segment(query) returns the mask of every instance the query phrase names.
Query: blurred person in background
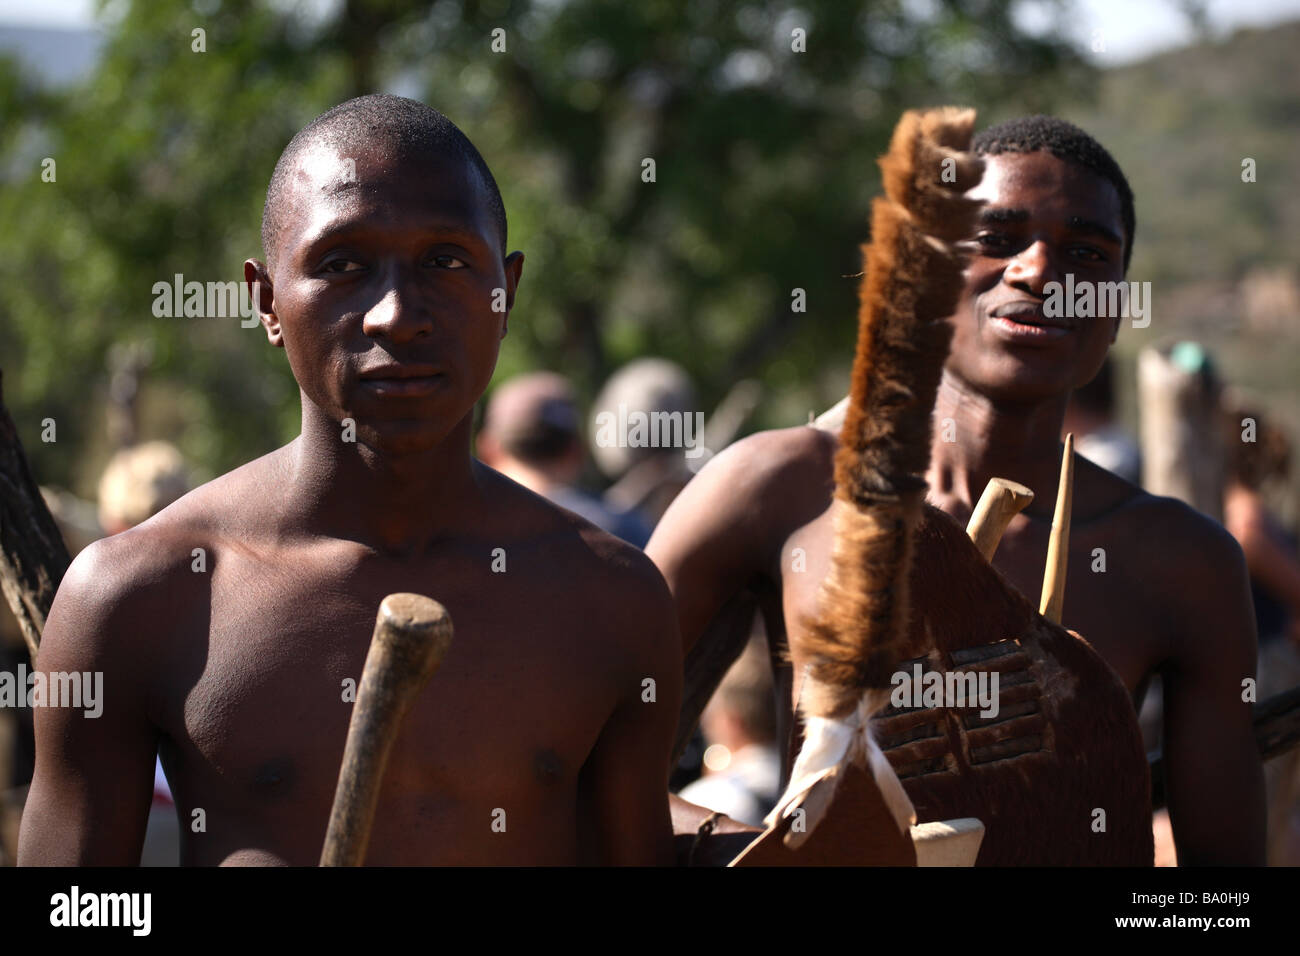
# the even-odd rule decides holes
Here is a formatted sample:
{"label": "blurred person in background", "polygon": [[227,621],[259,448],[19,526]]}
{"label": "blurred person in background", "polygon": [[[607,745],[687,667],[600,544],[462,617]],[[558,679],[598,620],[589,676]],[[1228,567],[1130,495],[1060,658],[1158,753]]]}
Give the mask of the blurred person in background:
{"label": "blurred person in background", "polygon": [[724,814],[749,825],[763,827],[763,819],[775,804],[780,794],[780,757],[776,744],[776,711],[774,699],[774,686],[764,638],[753,638],[727,673],[701,716],[700,726],[708,746],[704,753],[705,775],[682,789],[679,795],[685,800]]}
{"label": "blurred person in background", "polygon": [[1141,484],[1141,457],[1138,442],[1117,419],[1113,359],[1108,355],[1099,372],[1090,382],[1071,393],[1061,434],[1074,433],[1076,452],[1133,484]]}
{"label": "blurred person in background", "polygon": [[[1283,432],[1257,409],[1230,398],[1225,403],[1228,455],[1224,501],[1224,523],[1243,549],[1248,569],[1258,631],[1257,699],[1262,701],[1300,685],[1300,558],[1295,535],[1287,530],[1266,504],[1263,493],[1271,483],[1285,484],[1289,474],[1291,445]],[[1300,752],[1293,750],[1264,763],[1268,808],[1268,865],[1300,865]]]}
{"label": "blurred person in background", "polygon": [[637,447],[622,443],[604,443],[600,441],[599,417],[606,413],[621,420],[620,407],[629,415],[639,413],[649,417],[659,414],[690,416],[699,408],[693,383],[687,373],[677,363],[661,358],[641,358],[628,363],[611,375],[598,394],[591,413],[591,451],[597,466],[615,483],[605,492],[604,500],[611,508],[638,511],[653,527],[680,491],[695,474],[688,466],[683,447]]}
{"label": "blurred person in background", "polygon": [[633,510],[616,511],[577,487],[586,456],[580,428],[580,415],[571,385],[564,377],[547,371],[520,375],[504,383],[493,392],[486,409],[483,426],[477,438],[477,455],[482,461],[523,486],[639,548],[647,542],[651,530]]}
{"label": "blurred person in background", "polygon": [[98,489],[98,511],[100,523],[106,535],[118,534],[150,518],[189,491],[189,481],[183,457],[172,444],[162,441],[153,441],[121,450],[112,457],[101,477]]}

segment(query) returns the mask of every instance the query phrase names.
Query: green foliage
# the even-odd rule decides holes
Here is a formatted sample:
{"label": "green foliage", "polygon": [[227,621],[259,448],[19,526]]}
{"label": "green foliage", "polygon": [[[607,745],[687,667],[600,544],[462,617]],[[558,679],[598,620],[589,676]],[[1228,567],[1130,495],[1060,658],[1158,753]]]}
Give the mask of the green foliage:
{"label": "green foliage", "polygon": [[[739,377],[757,377],[769,387],[760,421],[784,425],[833,400],[846,381],[855,329],[857,252],[878,178],[874,161],[902,109],[953,101],[1017,112],[1049,108],[1056,91],[1089,74],[1059,41],[1026,37],[1010,23],[1011,0],[871,3],[688,2],[439,2],[426,11],[383,0],[346,0],[321,21],[293,6],[245,0],[133,0],[114,6],[104,57],[87,83],[58,95],[35,89],[7,65],[0,65],[0,166],[6,181],[0,197],[0,252],[11,269],[0,289],[0,358],[9,403],[39,478],[89,492],[107,449],[104,426],[108,349],[115,343],[149,343],[154,356],[141,400],[142,434],[174,439],[203,473],[214,474],[264,452],[297,433],[298,396],[283,356],[236,319],[156,318],[152,286],[179,273],[199,281],[239,279],[244,258],[260,256],[258,232],[265,185],[281,148],[313,116],[349,96],[381,88],[422,98],[461,124],[496,172],[510,217],[511,244],[528,258],[498,377],[531,367],[569,373],[588,396],[617,365],[645,353],[675,358],[696,377],[707,408]],[[39,421],[48,415],[60,423],[57,446],[39,442]],[[41,182],[41,158],[57,161],[57,182]],[[806,290],[807,313],[790,311],[794,288]],[[641,181],[644,158],[655,159],[656,182]],[[206,52],[193,52],[191,30],[205,30]],[[806,30],[806,53],[791,49],[795,29]],[[505,30],[506,53],[490,49],[496,28]]]}
{"label": "green foliage", "polygon": [[[1203,43],[1103,74],[1097,96],[1088,103],[1064,106],[1063,115],[1085,127],[1107,145],[1125,170],[1137,198],[1138,235],[1132,266],[1134,276],[1169,285],[1212,278],[1237,279],[1253,267],[1294,264],[1300,257],[1300,194],[1293,187],[1300,173],[1296,134],[1300,121],[1300,87],[1294,69],[1295,51],[1300,41],[1300,22],[1263,30],[1243,30],[1227,41]],[[1257,162],[1256,183],[1242,183],[1242,160],[1248,156]]]}

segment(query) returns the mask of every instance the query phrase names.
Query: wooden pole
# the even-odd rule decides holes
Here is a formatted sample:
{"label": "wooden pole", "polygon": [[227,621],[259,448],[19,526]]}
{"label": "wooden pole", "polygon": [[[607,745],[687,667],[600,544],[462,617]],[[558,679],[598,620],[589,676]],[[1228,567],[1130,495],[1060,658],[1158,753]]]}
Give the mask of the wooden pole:
{"label": "wooden pole", "polygon": [[1068,560],[1069,536],[1072,505],[1073,470],[1073,434],[1067,434],[1064,443],[1058,490],[1048,547],[1043,586],[1040,603],[1040,614],[1053,623],[1060,624],[1063,608]]}
{"label": "wooden pole", "polygon": [[1225,455],[1217,389],[1206,353],[1195,343],[1182,342],[1166,349],[1145,348],[1138,357],[1138,381],[1143,487],[1152,494],[1175,497],[1221,523],[1223,515]]}

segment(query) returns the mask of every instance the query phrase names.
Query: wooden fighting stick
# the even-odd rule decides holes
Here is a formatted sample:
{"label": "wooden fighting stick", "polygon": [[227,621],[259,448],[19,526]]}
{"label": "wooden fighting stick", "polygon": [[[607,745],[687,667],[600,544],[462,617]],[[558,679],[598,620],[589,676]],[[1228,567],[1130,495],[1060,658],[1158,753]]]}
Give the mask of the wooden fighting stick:
{"label": "wooden fighting stick", "polygon": [[989,482],[977,504],[966,528],[968,535],[986,561],[990,562],[1010,521],[1033,501],[1034,493],[1024,485],[1002,478],[993,478]]}
{"label": "wooden fighting stick", "polygon": [[441,664],[453,637],[453,624],[445,607],[427,597],[406,592],[389,595],[381,602],[348,733],[336,791],[321,857],[321,866],[360,866],[365,860],[377,801],[390,751],[410,706]]}
{"label": "wooden fighting stick", "polygon": [[1073,473],[1073,435],[1068,433],[1065,437],[1057,498],[1049,541],[1039,613],[1053,623],[1060,625],[1065,594],[1072,501]]}

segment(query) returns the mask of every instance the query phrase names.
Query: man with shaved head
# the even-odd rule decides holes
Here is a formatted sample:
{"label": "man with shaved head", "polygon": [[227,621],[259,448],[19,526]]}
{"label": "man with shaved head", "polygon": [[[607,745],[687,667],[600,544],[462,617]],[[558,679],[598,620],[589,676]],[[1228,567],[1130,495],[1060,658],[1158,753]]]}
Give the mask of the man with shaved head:
{"label": "man with shaved head", "polygon": [[671,863],[666,780],[681,681],[672,600],[656,570],[639,552],[483,465],[470,455],[472,409],[489,384],[522,271],[522,253],[506,254],[506,217],[494,179],[476,149],[447,118],[420,103],[392,96],[366,96],[331,109],[294,137],[274,170],[263,218],[264,259],[244,263],[269,343],[284,350],[301,391],[302,433],[287,445],[199,488],[146,523],[86,549],[68,570],[48,620],[38,664],[42,671],[103,671],[104,701],[100,719],[52,707],[37,713],[37,765],[20,836],[20,864],[131,864],[138,863],[158,751],[176,796],[184,864],[314,864],[319,858],[352,706],[377,608],[385,594],[406,591],[427,594],[446,606],[456,625],[452,648],[396,739],[370,842],[370,864],[490,864]]}

